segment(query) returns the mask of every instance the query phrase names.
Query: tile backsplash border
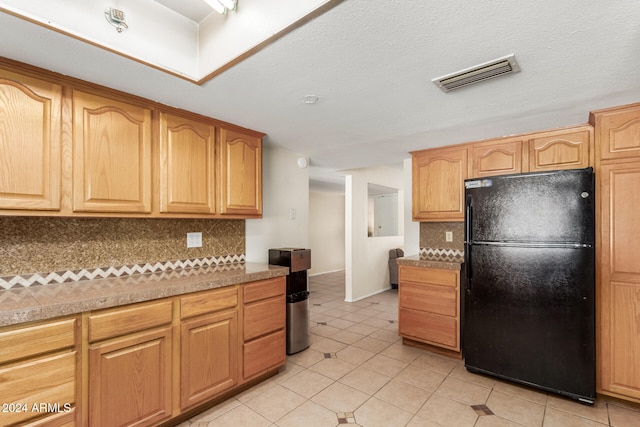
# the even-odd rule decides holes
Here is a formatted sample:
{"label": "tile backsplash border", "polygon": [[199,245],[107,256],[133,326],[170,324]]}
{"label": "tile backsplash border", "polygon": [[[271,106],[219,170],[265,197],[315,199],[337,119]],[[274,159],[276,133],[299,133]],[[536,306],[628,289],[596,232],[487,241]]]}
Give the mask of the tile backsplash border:
{"label": "tile backsplash border", "polygon": [[[136,274],[151,273],[245,262],[245,220],[205,219],[87,218],[0,216],[0,290],[5,289],[79,281]],[[203,247],[198,248],[186,248],[186,236],[187,232],[202,232]]]}

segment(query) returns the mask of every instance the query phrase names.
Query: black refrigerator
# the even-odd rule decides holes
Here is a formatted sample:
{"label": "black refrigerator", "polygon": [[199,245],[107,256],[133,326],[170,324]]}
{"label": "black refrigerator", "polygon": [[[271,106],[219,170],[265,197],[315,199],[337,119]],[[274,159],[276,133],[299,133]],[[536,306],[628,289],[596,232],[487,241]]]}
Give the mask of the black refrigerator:
{"label": "black refrigerator", "polygon": [[591,405],[595,398],[595,271],[594,262],[595,218],[594,177],[592,168],[582,169],[505,175],[465,181],[466,212],[465,217],[465,314],[463,350],[466,368],[472,372],[483,373],[563,395]]}

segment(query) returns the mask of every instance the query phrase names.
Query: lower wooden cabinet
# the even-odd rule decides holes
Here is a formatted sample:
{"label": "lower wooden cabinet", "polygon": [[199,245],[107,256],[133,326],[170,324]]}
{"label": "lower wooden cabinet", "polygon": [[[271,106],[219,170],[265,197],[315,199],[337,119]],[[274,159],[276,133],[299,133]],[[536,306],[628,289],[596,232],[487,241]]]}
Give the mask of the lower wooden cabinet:
{"label": "lower wooden cabinet", "polygon": [[460,339],[460,271],[399,265],[398,297],[399,311],[399,334],[404,338],[414,341],[431,345],[455,352],[461,352]]}
{"label": "lower wooden cabinet", "polygon": [[142,332],[90,346],[89,375],[89,403],[90,425],[94,427],[151,425],[170,417],[172,412],[171,351],[172,329],[170,326]]}
{"label": "lower wooden cabinet", "polygon": [[243,312],[242,379],[246,381],[265,373],[285,363],[286,359],[286,319],[285,302],[286,284],[284,276],[243,286]]}
{"label": "lower wooden cabinet", "polygon": [[180,409],[185,410],[232,389],[238,382],[238,290],[236,286],[198,293],[181,298],[181,341],[180,364]]}
{"label": "lower wooden cabinet", "polygon": [[0,412],[0,425],[15,425],[35,427],[83,426],[100,427],[125,426],[153,426],[168,423],[186,411],[195,410],[214,399],[230,395],[243,383],[257,381],[276,370],[286,362],[286,328],[285,277],[270,279],[85,313],[73,317],[56,319],[37,323],[0,328],[0,404],[13,405]]}
{"label": "lower wooden cabinet", "polygon": [[0,420],[1,425],[22,425],[26,424],[35,426],[74,425],[77,414],[77,393],[79,381],[78,356],[78,325],[76,317],[55,320],[17,328],[8,328],[0,332]]}

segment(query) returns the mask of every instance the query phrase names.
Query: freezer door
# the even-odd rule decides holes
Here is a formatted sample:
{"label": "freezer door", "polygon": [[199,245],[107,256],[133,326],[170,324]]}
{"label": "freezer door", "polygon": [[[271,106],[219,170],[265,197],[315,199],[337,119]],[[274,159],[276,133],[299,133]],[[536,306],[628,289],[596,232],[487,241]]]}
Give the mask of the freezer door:
{"label": "freezer door", "polygon": [[568,242],[593,244],[595,235],[594,222],[594,180],[591,168],[586,169],[512,175],[465,181],[466,205],[466,241],[471,242],[491,241],[498,242],[536,242],[563,243]]}
{"label": "freezer door", "polygon": [[595,353],[594,252],[592,248],[575,248],[505,247],[493,245],[470,245],[466,248],[467,266],[467,281],[465,287],[464,356],[466,368],[475,372],[482,372],[552,391],[577,399],[591,400],[595,399]]}

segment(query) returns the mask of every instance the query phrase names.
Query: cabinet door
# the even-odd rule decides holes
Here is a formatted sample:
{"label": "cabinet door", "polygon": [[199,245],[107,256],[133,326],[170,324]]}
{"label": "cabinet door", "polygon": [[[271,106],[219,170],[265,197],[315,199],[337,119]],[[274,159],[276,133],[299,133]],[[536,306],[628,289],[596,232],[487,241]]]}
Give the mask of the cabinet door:
{"label": "cabinet door", "polygon": [[640,265],[637,260],[640,249],[640,229],[637,216],[640,211],[640,162],[604,165],[599,173],[601,185],[599,186],[602,233],[600,240],[601,249],[599,267],[600,281],[598,299],[599,315],[598,358],[599,372],[598,390],[624,397],[629,397],[640,401],[640,327]]}
{"label": "cabinet door", "polygon": [[467,177],[467,151],[464,147],[454,149],[430,150],[413,154],[412,163],[413,184],[412,189],[413,219],[417,221],[464,221],[464,181]]}
{"label": "cabinet door", "polygon": [[515,141],[502,141],[474,144],[472,148],[471,161],[471,177],[479,177],[492,176],[523,172],[523,142],[519,140]]}
{"label": "cabinet door", "polygon": [[233,310],[196,318],[182,323],[181,345],[181,409],[185,409],[209,399],[230,389],[237,384],[238,370],[237,311]]}
{"label": "cabinet door", "polygon": [[593,113],[591,121],[595,121],[596,137],[600,151],[600,158],[603,160],[636,157],[640,157],[640,104],[634,104],[636,105],[607,110]]}
{"label": "cabinet door", "polygon": [[220,184],[221,204],[221,214],[257,217],[262,216],[262,142],[260,138],[246,135],[222,128],[220,132],[219,145],[221,180]]}
{"label": "cabinet door", "polygon": [[215,174],[214,147],[215,128],[208,124],[169,114],[163,113],[160,116],[160,211],[178,213],[215,213]]}
{"label": "cabinet door", "polygon": [[108,341],[91,346],[89,352],[89,404],[90,426],[142,426],[151,425],[171,416],[171,343],[172,331],[170,326],[127,336],[116,340]]}
{"label": "cabinet door", "polygon": [[148,109],[77,91],[73,93],[73,126],[74,156],[73,177],[74,211],[147,213],[151,211],[151,111]]}
{"label": "cabinet door", "polygon": [[0,157],[2,164],[0,171],[0,209],[60,210],[61,165],[61,90],[60,86],[0,69]]}
{"label": "cabinet door", "polygon": [[550,170],[587,168],[591,163],[593,132],[590,126],[585,126],[578,129],[572,130],[564,130],[544,133],[536,136],[529,141],[529,171],[533,172]]}

